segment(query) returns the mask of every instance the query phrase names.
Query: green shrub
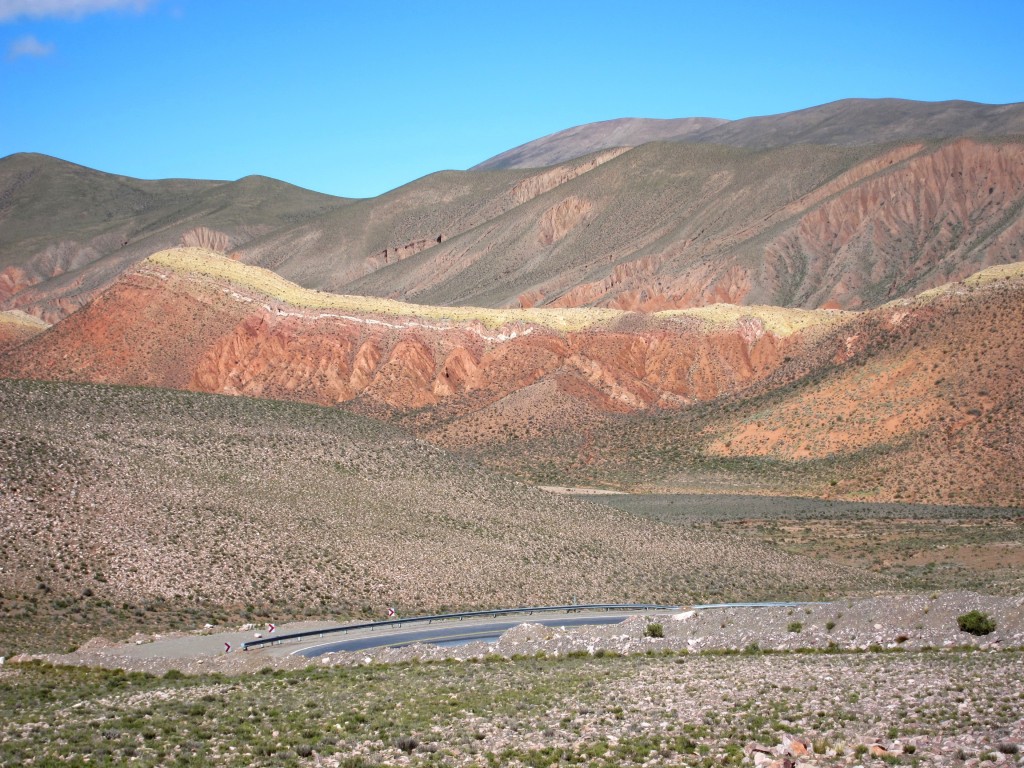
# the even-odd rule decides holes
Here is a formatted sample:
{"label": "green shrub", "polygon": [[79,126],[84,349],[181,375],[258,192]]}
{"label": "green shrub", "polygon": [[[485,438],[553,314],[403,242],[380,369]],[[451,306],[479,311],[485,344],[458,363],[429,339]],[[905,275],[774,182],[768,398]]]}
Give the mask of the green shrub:
{"label": "green shrub", "polygon": [[791,621],[787,627],[787,631],[795,633],[798,633],[802,631],[802,623],[798,621]]}
{"label": "green shrub", "polygon": [[957,622],[960,630],[976,636],[981,636],[989,634],[996,629],[996,623],[987,615],[975,610],[969,612],[958,617]]}
{"label": "green shrub", "polygon": [[664,638],[664,630],[662,624],[652,622],[647,625],[644,633],[646,637],[657,638]]}
{"label": "green shrub", "polygon": [[830,631],[835,628],[837,622],[830,620],[825,624],[826,631]]}

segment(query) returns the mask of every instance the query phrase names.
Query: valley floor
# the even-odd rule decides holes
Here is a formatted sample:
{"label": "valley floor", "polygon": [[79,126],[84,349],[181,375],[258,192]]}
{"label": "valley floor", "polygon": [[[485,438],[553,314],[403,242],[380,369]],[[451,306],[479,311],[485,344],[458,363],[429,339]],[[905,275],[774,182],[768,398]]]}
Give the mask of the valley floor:
{"label": "valley floor", "polygon": [[235,677],[163,675],[27,664],[0,667],[0,760],[1,764],[299,766],[438,765],[454,766],[643,765],[785,765],[807,766],[898,765],[1020,765],[1024,734],[1024,652],[1016,649],[848,653],[653,654],[623,657],[574,655],[564,658],[487,658],[474,663],[419,663],[312,668]]}

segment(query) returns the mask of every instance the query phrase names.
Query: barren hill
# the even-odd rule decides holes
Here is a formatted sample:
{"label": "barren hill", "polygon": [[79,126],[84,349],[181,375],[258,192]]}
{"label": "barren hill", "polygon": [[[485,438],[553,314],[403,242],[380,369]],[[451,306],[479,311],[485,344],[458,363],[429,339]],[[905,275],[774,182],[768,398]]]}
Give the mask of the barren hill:
{"label": "barren hill", "polygon": [[[734,597],[815,597],[825,583],[836,593],[884,586],[877,576],[834,565],[809,562],[721,533],[697,534],[602,507],[544,493],[461,460],[385,425],[335,409],[160,390],[0,381],[0,587],[6,639],[61,625],[61,642],[131,621],[137,628],[153,617],[190,628],[231,617],[282,619],[306,615],[380,615],[390,605],[404,612],[541,603],[566,603],[575,596],[588,601],[654,600],[667,602]],[[63,615],[63,625],[40,620]]]}
{"label": "barren hill", "polygon": [[176,179],[149,181],[108,174],[39,154],[17,154],[0,159],[0,310],[23,309],[51,323],[78,308],[126,269],[157,250],[185,243],[215,248],[225,253],[236,252],[258,235],[283,225],[295,225],[313,214],[347,204],[348,200],[315,193],[269,178],[252,176],[233,182]]}
{"label": "barren hill", "polygon": [[[490,306],[596,306],[647,310],[700,306],[718,302],[804,307],[868,308],[961,278],[985,266],[1017,260],[1024,247],[1024,143],[960,140],[945,144],[913,144],[882,149],[805,146],[758,151],[700,144],[651,144],[623,153],[525,203],[406,259],[347,283],[317,286],[348,293],[383,295],[421,303]],[[297,250],[291,259],[307,259]]]}
{"label": "barren hill", "polygon": [[963,101],[924,102],[898,99],[845,99],[814,107],[775,115],[751,117],[732,121],[714,118],[693,118],[658,120],[626,118],[576,126],[513,148],[475,166],[473,170],[540,167],[568,161],[592,152],[615,147],[633,147],[656,141],[706,143],[755,148],[767,148],[801,144],[863,145],[967,137],[992,137],[1024,134],[1024,104],[994,105]]}
{"label": "barren hill", "polygon": [[413,305],[305,290],[271,273],[196,248],[157,253],[85,308],[0,357],[0,375],[156,386],[333,404],[404,423],[432,441],[541,482],[579,481],[665,488],[717,486],[748,490],[887,499],[908,495],[967,503],[1021,504],[1020,451],[1013,437],[1021,426],[1021,381],[1012,361],[1024,359],[1024,280],[1018,267],[993,267],[963,283],[860,313],[720,305],[647,314],[604,309],[500,310]]}
{"label": "barren hill", "polygon": [[618,147],[634,147],[657,141],[685,141],[699,135],[710,127],[726,124],[728,120],[713,118],[648,119],[640,118],[621,118],[569,128],[513,148],[475,166],[470,170],[492,170],[516,168],[541,168],[567,162],[591,153]]}
{"label": "barren hill", "polygon": [[484,405],[540,383],[552,384],[604,411],[630,411],[654,406],[673,407],[741,387],[768,375],[782,359],[843,318],[839,314],[763,308],[744,309],[723,305],[697,310],[645,315],[605,309],[562,309],[502,310],[414,305],[366,297],[333,295],[301,288],[270,272],[199,249],[176,249],[155,254],[84,308],[0,358],[0,375],[141,385],[279,398],[326,404],[358,400],[361,407],[405,410],[434,405],[459,411]]}

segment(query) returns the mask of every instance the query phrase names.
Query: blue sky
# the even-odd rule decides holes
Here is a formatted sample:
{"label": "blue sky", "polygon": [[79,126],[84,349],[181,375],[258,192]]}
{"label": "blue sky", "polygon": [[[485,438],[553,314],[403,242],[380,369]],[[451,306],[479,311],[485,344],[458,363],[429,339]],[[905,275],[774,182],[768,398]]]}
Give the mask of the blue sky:
{"label": "blue sky", "polygon": [[467,168],[513,146],[574,125],[619,117],[742,117],[783,112],[849,97],[897,97],[932,101],[957,98],[992,103],[1024,102],[1024,59],[1020,52],[1024,0],[997,2],[705,2],[499,1],[279,2],[220,0],[0,0],[0,156],[22,151],[42,152],[101,170],[145,178],[181,177],[233,179],[259,173],[335,195],[373,196],[436,170]]}

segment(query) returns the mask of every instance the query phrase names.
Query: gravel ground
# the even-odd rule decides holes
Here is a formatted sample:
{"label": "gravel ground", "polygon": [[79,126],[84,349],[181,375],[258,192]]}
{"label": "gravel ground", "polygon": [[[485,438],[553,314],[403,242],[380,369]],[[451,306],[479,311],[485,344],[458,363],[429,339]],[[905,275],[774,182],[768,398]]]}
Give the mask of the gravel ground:
{"label": "gravel ground", "polygon": [[[24,701],[40,710],[0,728],[0,754],[22,755],[44,744],[76,743],[158,761],[196,749],[210,765],[366,766],[550,766],[564,763],[603,766],[753,766],[757,768],[907,765],[977,768],[1024,765],[1024,599],[954,593],[879,597],[796,608],[720,609],[632,618],[619,625],[570,628],[523,624],[505,633],[495,645],[477,642],[453,648],[422,646],[329,655],[311,660],[261,651],[225,654],[215,646],[225,637],[250,638],[258,629],[136,639],[125,645],[96,640],[72,655],[43,657],[46,661],[147,671],[223,672],[237,676],[107,681],[106,689],[83,688],[82,699],[50,713],[44,698]],[[989,614],[998,623],[995,632],[978,638],[958,630],[956,617],[973,609]],[[72,672],[0,666],[0,687],[16,693],[20,672],[71,680]],[[94,723],[106,723],[112,746],[92,743]],[[284,674],[244,674],[269,667],[299,670]],[[661,624],[664,638],[645,636],[653,622]],[[317,626],[307,623],[280,627],[278,632]],[[150,735],[132,736],[128,723]]]}
{"label": "gravel ground", "polygon": [[[215,672],[238,674],[266,668],[295,669],[311,663],[330,664],[394,663],[413,660],[470,659],[492,654],[507,656],[545,654],[555,656],[576,652],[611,652],[625,655],[661,651],[698,651],[759,649],[781,651],[836,648],[843,650],[949,648],[968,644],[982,649],[1024,647],[1024,597],[1000,597],[961,592],[930,595],[885,596],[792,608],[725,608],[633,617],[618,625],[558,628],[526,623],[508,631],[494,645],[479,641],[452,647],[416,644],[401,648],[384,648],[328,654],[312,661],[289,655],[298,645],[238,653],[241,643],[267,631],[249,627],[227,632],[207,628],[194,633],[165,636],[138,636],[123,644],[94,639],[74,653],[30,656],[54,663],[96,666],[157,673],[175,669],[188,673]],[[997,630],[979,638],[958,630],[957,616],[976,609],[993,617]],[[278,626],[278,634],[336,625],[324,622],[305,622]],[[647,637],[646,632],[649,623],[661,624],[664,638]],[[224,642],[231,642],[232,652],[224,653]]]}

